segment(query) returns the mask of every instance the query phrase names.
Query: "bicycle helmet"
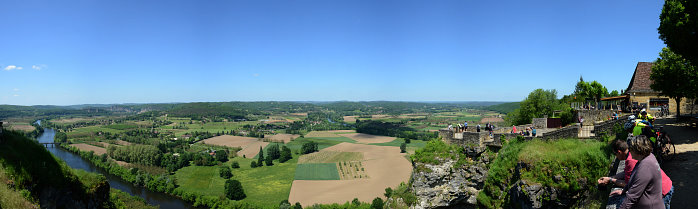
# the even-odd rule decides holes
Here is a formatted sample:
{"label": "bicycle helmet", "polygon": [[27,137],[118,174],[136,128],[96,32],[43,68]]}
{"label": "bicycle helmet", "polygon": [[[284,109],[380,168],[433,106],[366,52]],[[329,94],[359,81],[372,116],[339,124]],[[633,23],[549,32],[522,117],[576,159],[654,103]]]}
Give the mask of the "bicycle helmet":
{"label": "bicycle helmet", "polygon": [[631,121],[636,119],[635,116],[636,115],[630,115],[628,118],[629,121]]}

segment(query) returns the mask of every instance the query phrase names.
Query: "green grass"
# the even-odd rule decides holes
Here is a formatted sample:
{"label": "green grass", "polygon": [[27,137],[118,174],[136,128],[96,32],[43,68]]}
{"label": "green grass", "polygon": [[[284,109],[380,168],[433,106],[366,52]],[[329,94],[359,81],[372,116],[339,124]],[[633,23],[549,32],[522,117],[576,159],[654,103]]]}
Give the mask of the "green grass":
{"label": "green grass", "polygon": [[311,163],[307,164],[298,164],[296,169],[295,176],[295,180],[340,180],[339,174],[335,163]]}
{"label": "green grass", "polygon": [[[405,140],[401,138],[398,138],[390,142],[382,143],[370,143],[369,145],[388,146],[400,147],[401,144],[405,142]],[[410,140],[412,141],[408,144],[406,144],[407,147],[410,148],[408,147],[422,148],[426,146],[427,142],[428,141],[418,140]]]}
{"label": "green grass", "polygon": [[124,124],[118,123],[120,124],[115,124],[103,126],[101,127],[106,128],[118,130],[123,130],[134,129],[138,128],[138,125],[134,124]]}
{"label": "green grass", "polygon": [[[597,178],[604,175],[610,162],[610,155],[606,143],[597,141],[586,141],[575,139],[565,139],[553,141],[543,141],[537,139],[530,141],[522,142],[514,140],[499,151],[498,156],[490,165],[490,169],[483,189],[477,197],[479,203],[485,208],[505,208],[509,207],[502,196],[516,179],[512,179],[514,169],[517,163],[526,162],[529,168],[521,171],[521,179],[527,180],[528,184],[539,184],[553,187],[571,194],[575,194],[585,191],[597,191],[594,184],[589,184],[585,187],[579,184],[579,179],[584,179],[588,182],[593,182]],[[557,182],[553,181],[553,176],[562,176],[562,180]],[[579,197],[580,201],[591,197]],[[500,190],[504,185],[504,193]]]}
{"label": "green grass", "polygon": [[340,140],[336,140],[335,137],[331,137],[333,138],[323,138],[325,139],[317,138],[298,138],[286,144],[286,146],[290,148],[292,150],[300,150],[302,146],[303,143],[306,142],[310,141],[318,143],[318,150],[322,150],[323,149],[344,142]]}
{"label": "green grass", "polygon": [[346,137],[307,137],[313,139],[317,139],[333,141],[340,142],[356,143],[358,142],[350,138]]}
{"label": "green grass", "polygon": [[[294,158],[284,163],[280,163],[274,160],[274,166],[266,166],[255,168],[250,168],[250,162],[257,160],[237,157],[232,159],[228,162],[223,164],[229,167],[232,161],[237,161],[242,168],[232,169],[233,176],[232,179],[240,180],[247,197],[241,201],[259,205],[269,205],[270,203],[277,204],[283,200],[288,199],[292,182],[293,182],[296,166],[298,156],[293,155]],[[175,175],[180,186],[178,189],[196,193],[214,196],[219,196],[223,195],[224,185],[225,180],[219,176],[218,166],[190,166],[178,170]]]}

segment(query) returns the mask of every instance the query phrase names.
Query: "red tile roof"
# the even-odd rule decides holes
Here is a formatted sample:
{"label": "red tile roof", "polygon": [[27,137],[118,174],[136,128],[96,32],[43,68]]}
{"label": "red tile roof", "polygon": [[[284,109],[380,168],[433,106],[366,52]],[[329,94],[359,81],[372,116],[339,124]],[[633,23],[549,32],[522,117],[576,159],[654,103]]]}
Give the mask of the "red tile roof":
{"label": "red tile roof", "polygon": [[653,90],[649,86],[654,82],[650,79],[651,69],[653,63],[649,62],[638,62],[634,73],[627,89],[625,93],[633,93],[637,92],[650,93],[660,93]]}

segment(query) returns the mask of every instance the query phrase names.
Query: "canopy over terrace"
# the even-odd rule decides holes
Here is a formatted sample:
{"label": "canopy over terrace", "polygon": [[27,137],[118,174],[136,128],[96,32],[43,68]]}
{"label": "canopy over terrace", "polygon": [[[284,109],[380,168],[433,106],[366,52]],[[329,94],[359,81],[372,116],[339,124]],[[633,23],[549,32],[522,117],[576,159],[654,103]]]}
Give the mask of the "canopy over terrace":
{"label": "canopy over terrace", "polygon": [[[629,102],[629,95],[620,95],[622,96],[609,97],[601,98],[601,105],[603,109],[618,110],[622,110],[623,107],[627,107]],[[620,107],[621,109],[618,108]]]}

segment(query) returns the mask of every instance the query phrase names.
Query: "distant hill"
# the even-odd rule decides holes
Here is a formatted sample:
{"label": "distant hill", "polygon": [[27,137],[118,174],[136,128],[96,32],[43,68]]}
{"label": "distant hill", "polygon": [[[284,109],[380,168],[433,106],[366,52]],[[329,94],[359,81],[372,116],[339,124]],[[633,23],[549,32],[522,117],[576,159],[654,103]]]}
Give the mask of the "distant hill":
{"label": "distant hill", "polygon": [[481,109],[487,110],[494,111],[499,113],[506,114],[515,110],[516,109],[520,108],[520,102],[511,102],[509,103],[505,103],[494,105],[484,107]]}

